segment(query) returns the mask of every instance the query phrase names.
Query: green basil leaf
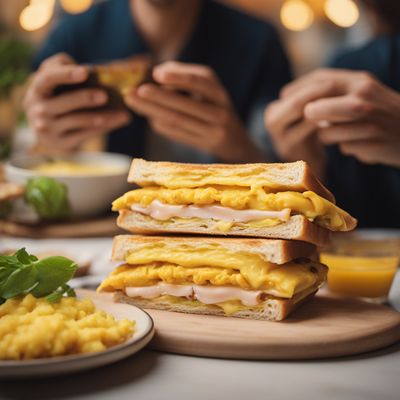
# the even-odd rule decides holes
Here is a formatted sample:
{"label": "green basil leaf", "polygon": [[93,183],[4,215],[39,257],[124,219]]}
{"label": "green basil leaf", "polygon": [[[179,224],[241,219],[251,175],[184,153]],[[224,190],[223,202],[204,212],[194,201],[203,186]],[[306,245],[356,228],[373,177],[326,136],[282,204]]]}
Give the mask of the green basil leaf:
{"label": "green basil leaf", "polygon": [[27,266],[15,270],[10,274],[4,284],[2,285],[0,295],[2,298],[7,299],[20,295],[24,294],[32,290],[38,284],[35,271],[31,267]]}
{"label": "green basil leaf", "polygon": [[76,294],[73,288],[66,284],[64,284],[59,288],[52,293],[47,296],[46,298],[49,302],[54,303],[59,301],[64,295],[65,294],[69,297],[76,297]]}
{"label": "green basil leaf", "polygon": [[78,266],[76,263],[64,257],[58,256],[50,257],[37,261],[34,265],[39,283],[31,293],[36,297],[40,297],[48,295],[70,280],[73,276]]}
{"label": "green basil leaf", "polygon": [[20,262],[16,256],[14,255],[11,256],[7,255],[0,255],[0,267],[11,268],[18,268],[22,266]]}
{"label": "green basil leaf", "polygon": [[13,255],[18,259],[18,260],[20,263],[25,264],[30,264],[33,262],[37,261],[38,259],[36,256],[28,254],[24,247],[20,249]]}
{"label": "green basil leaf", "polygon": [[50,294],[46,296],[46,300],[50,302],[50,303],[54,303],[59,302],[62,297],[63,297],[64,291],[59,288]]}
{"label": "green basil leaf", "polygon": [[70,206],[68,198],[68,191],[65,185],[49,177],[38,177],[29,179],[26,186],[25,197],[25,201],[33,206],[38,215],[44,219],[59,219],[68,217],[70,214]]}

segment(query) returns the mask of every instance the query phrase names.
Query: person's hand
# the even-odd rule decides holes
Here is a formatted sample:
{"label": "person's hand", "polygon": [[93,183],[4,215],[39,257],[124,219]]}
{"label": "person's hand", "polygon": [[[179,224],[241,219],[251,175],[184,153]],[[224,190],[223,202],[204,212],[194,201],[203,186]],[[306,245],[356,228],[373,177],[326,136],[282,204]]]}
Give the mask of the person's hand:
{"label": "person's hand", "polygon": [[38,145],[41,150],[53,153],[62,153],[74,150],[84,141],[92,137],[105,134],[128,123],[131,115],[126,111],[78,111],[87,108],[93,108],[103,105],[107,102],[107,94],[100,89],[83,89],[72,91],[68,93],[54,96],[53,92],[56,87],[63,84],[71,84],[83,82],[89,77],[87,67],[76,65],[72,59],[65,54],[57,54],[44,61],[34,76],[24,99],[24,107],[29,123],[37,135]]}
{"label": "person's hand", "polygon": [[250,140],[242,123],[236,114],[226,91],[213,71],[206,66],[173,62],[166,62],[154,68],[153,77],[158,84],[144,84],[130,93],[125,100],[128,106],[137,113],[146,117],[150,125],[155,132],[175,141],[199,150],[210,153],[226,162],[254,162],[262,160],[262,156]]}
{"label": "person's hand", "polygon": [[309,87],[302,88],[293,92],[288,90],[292,84],[285,86],[281,92],[279,99],[271,103],[267,108],[265,112],[265,124],[274,144],[276,152],[283,161],[289,162],[299,160],[304,160],[308,162],[316,175],[323,177],[326,160],[324,146],[319,142],[317,134],[318,126],[313,121],[309,121],[304,118],[304,110],[307,104],[323,95],[330,86],[326,83],[318,83],[318,85],[311,83]]}
{"label": "person's hand", "polygon": [[305,92],[307,97],[317,93],[314,87],[329,82],[326,93],[318,98],[309,102],[304,109],[305,120],[320,126],[318,136],[322,143],[328,145],[337,144],[342,153],[353,156],[365,163],[371,164],[380,163],[400,168],[400,94],[387,87],[371,75],[365,72],[357,72],[345,70],[321,70],[299,80],[288,88],[285,95],[291,97],[300,91]]}

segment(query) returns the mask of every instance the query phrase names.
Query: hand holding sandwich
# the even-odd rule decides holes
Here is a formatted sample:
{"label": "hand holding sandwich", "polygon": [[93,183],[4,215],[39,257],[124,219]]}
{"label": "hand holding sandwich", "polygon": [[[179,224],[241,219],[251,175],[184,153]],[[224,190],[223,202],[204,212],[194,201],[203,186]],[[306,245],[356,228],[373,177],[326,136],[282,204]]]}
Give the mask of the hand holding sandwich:
{"label": "hand holding sandwich", "polygon": [[[400,133],[398,129],[400,122],[400,94],[392,90],[367,73],[342,70],[331,70],[327,69],[314,72],[286,86],[282,91],[280,100],[266,111],[266,123],[276,144],[277,150],[285,160],[288,153],[295,157],[310,148],[310,143],[314,146],[337,144],[344,154],[354,156],[362,162],[373,164],[380,163],[400,168],[400,161],[398,155],[400,151]],[[281,110],[290,106],[295,104],[293,113],[297,112],[298,120],[293,119],[285,124],[280,117]],[[312,134],[311,129],[303,136],[295,132],[290,122],[295,125],[313,126],[316,134]],[[321,151],[315,155],[323,160],[324,155]]]}
{"label": "hand holding sandwich", "polygon": [[84,141],[95,136],[104,134],[128,123],[131,115],[126,111],[79,111],[79,110],[98,107],[107,104],[107,94],[99,89],[82,89],[63,94],[53,95],[54,89],[60,85],[69,84],[75,84],[83,82],[88,78],[89,70],[85,67],[76,65],[74,61],[68,56],[60,53],[47,59],[41,66],[33,78],[24,100],[24,106],[30,123],[37,135],[39,147],[47,151],[62,153],[72,151]]}
{"label": "hand holding sandwich", "polygon": [[126,102],[134,111],[148,118],[150,125],[154,131],[168,138],[200,150],[210,153],[224,161],[237,162],[242,161],[261,161],[261,155],[249,138],[243,125],[236,113],[230,100],[227,92],[213,71],[205,66],[175,62],[167,62],[156,67],[153,73],[153,79],[160,85],[152,84],[145,84],[134,90],[127,96]]}

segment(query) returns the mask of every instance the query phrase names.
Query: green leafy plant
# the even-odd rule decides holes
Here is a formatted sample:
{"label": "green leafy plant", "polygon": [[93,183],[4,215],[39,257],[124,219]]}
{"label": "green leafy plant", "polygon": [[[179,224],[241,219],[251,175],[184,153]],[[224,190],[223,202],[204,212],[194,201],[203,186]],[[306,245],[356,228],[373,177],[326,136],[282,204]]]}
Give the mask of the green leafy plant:
{"label": "green leafy plant", "polygon": [[49,177],[36,177],[28,180],[25,193],[25,201],[33,206],[38,215],[45,220],[60,219],[68,217],[70,214],[70,206],[68,198],[68,190],[65,185]]}
{"label": "green leafy plant", "polygon": [[30,63],[33,52],[33,48],[31,44],[20,39],[9,32],[5,33],[5,30],[0,27],[0,97],[7,97],[15,86],[23,84],[29,75],[30,71]]}
{"label": "green leafy plant", "polygon": [[12,255],[0,255],[0,304],[11,298],[30,293],[36,297],[45,297],[50,302],[57,302],[65,295],[75,297],[75,292],[67,283],[73,276],[78,266],[75,262],[64,257],[58,256],[50,257],[40,260],[35,256],[27,253],[24,247]]}

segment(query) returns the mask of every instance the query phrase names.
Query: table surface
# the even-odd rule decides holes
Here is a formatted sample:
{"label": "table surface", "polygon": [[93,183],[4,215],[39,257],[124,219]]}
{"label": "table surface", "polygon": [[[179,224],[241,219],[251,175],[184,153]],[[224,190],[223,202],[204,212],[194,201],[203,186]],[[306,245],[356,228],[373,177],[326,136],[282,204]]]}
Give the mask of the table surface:
{"label": "table surface", "polygon": [[[0,399],[102,399],[179,400],[205,400],[223,398],[231,400],[251,398],[290,399],[302,400],[325,399],[373,400],[400,399],[400,342],[390,347],[374,352],[357,356],[315,361],[239,361],[183,356],[145,350],[136,355],[117,363],[94,370],[66,376],[32,380],[0,382]],[[0,238],[0,250],[24,246],[33,252],[42,247],[58,251],[65,250],[84,257],[91,257],[93,264],[92,273],[103,274],[113,267],[107,260],[111,246],[111,239],[47,240],[38,242],[26,239]],[[390,295],[390,303],[400,311],[400,275],[398,273]]]}

